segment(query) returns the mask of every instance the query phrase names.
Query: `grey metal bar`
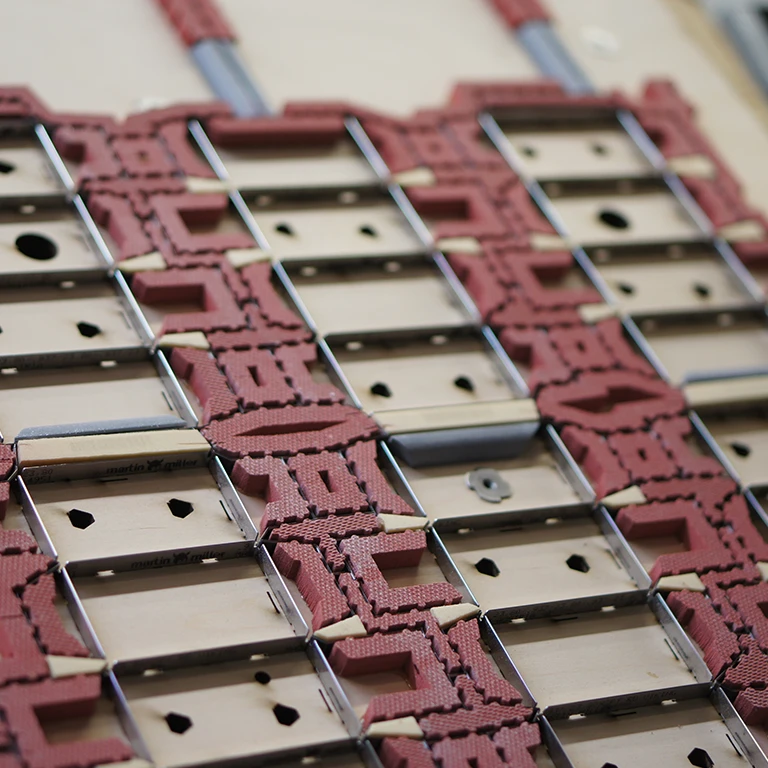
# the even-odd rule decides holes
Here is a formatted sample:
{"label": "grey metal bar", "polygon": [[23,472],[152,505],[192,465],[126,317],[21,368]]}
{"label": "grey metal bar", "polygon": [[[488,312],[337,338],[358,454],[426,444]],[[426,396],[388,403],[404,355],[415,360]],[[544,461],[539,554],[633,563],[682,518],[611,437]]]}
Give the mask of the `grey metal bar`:
{"label": "grey metal bar", "polygon": [[153,362],[165,389],[171,401],[179,416],[187,427],[194,428],[198,427],[198,419],[178,379],[172,369],[165,354],[161,350],[157,350],[152,357]]}
{"label": "grey metal bar", "polygon": [[46,154],[48,161],[58,177],[68,194],[74,194],[76,185],[57,150],[46,128],[41,124],[35,125],[35,133],[43,148]]}
{"label": "grey metal bar", "polygon": [[613,519],[604,506],[600,505],[595,512],[595,519],[615,556],[637,585],[640,590],[649,590],[652,585],[651,579]]}
{"label": "grey metal bar", "polygon": [[100,642],[93,626],[87,614],[74,584],[66,568],[62,567],[58,574],[57,587],[64,598],[70,613],[84,643],[93,656],[106,660],[106,654]]}
{"label": "grey metal bar", "polygon": [[764,90],[768,93],[768,27],[760,14],[764,10],[756,5],[752,8],[728,8],[734,0],[728,0],[727,9],[721,16],[721,22],[732,39],[734,45],[744,60],[754,78],[758,81]]}
{"label": "grey metal bar", "polygon": [[229,69],[230,74],[238,84],[244,94],[248,97],[251,108],[251,116],[267,115],[273,112],[254,82],[240,56],[235,43],[227,41],[219,41],[219,47],[221,54]]}
{"label": "grey metal bar", "polygon": [[297,636],[306,642],[311,636],[310,629],[306,623],[283,578],[276,566],[266,546],[258,544],[256,551],[256,556],[260,566],[284,614]]}
{"label": "grey metal bar", "polygon": [[712,675],[705,662],[669,607],[660,594],[654,593],[649,600],[649,606],[691,673],[698,683],[710,684],[712,680]]}
{"label": "grey metal bar", "polygon": [[759,744],[753,735],[744,723],[728,697],[717,684],[711,692],[710,697],[713,705],[722,719],[727,729],[736,741],[735,750],[742,753],[754,768],[766,768],[768,761]]}
{"label": "grey metal bar", "polygon": [[110,670],[106,676],[106,680],[114,702],[119,720],[134,750],[139,757],[153,764],[153,759],[145,740],[131,711],[126,698],[114,672]]}
{"label": "grey metal bar", "polygon": [[564,46],[549,22],[536,20],[525,23],[517,31],[517,37],[519,42],[539,69],[545,76],[558,80],[569,93],[576,94],[593,93],[594,89],[584,73]]}
{"label": "grey metal bar", "polygon": [[85,435],[106,434],[171,429],[182,429],[188,426],[182,418],[174,415],[164,416],[106,420],[97,422],[80,422],[56,425],[48,425],[25,428],[18,432],[16,440],[24,440],[57,437],[69,437]]}
{"label": "grey metal bar", "polygon": [[191,55],[199,69],[216,95],[231,106],[235,115],[239,117],[254,117],[268,115],[271,111],[249,76],[232,42],[221,40],[203,40],[190,48]]}
{"label": "grey metal bar", "polygon": [[345,727],[352,738],[358,739],[362,736],[362,724],[349,701],[343,688],[316,640],[312,640],[307,646],[306,651],[325,690]]}
{"label": "grey metal bar", "polygon": [[547,424],[544,431],[544,439],[548,444],[550,452],[561,471],[577,493],[581,502],[592,505],[596,500],[596,494],[588,479],[565,445],[557,431],[552,425]]}
{"label": "grey metal bar", "polygon": [[218,486],[225,503],[231,516],[243,533],[248,541],[255,541],[258,537],[258,531],[241,500],[229,476],[224,469],[219,457],[214,456],[209,463],[209,468]]}

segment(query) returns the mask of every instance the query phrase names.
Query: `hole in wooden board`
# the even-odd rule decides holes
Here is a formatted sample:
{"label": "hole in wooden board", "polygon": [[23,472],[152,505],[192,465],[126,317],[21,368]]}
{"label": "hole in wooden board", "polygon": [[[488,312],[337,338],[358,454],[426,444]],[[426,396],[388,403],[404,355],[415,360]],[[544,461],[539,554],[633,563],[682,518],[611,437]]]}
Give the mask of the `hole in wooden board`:
{"label": "hole in wooden board", "polygon": [[90,513],[79,509],[73,508],[66,513],[73,527],[83,530],[87,528],[95,522],[94,516]]}
{"label": "hole in wooden board", "polygon": [[262,685],[268,685],[271,681],[271,677],[269,673],[262,670],[258,670],[254,675],[254,680]]}
{"label": "hole in wooden board", "polygon": [[387,398],[391,397],[392,393],[390,389],[386,383],[381,382],[377,382],[370,386],[370,394],[376,395]]}
{"label": "hole in wooden board", "polygon": [[282,725],[287,726],[291,726],[300,718],[300,714],[295,708],[277,703],[273,708],[273,712],[278,722]]}
{"label": "hole in wooden board", "polygon": [[459,375],[453,382],[456,387],[463,390],[470,392],[474,392],[475,388],[474,384],[470,378],[463,375]]}
{"label": "hole in wooden board", "polygon": [[700,282],[698,282],[693,284],[692,288],[695,293],[702,298],[708,298],[711,294],[711,290],[709,286]]}
{"label": "hole in wooden board", "polygon": [[591,145],[591,149],[594,154],[600,156],[605,156],[609,153],[609,149],[604,145],[599,143],[595,143]]}
{"label": "hole in wooden board", "polygon": [[364,225],[359,228],[359,233],[368,237],[374,238],[378,236],[377,232],[372,226],[368,225]]}
{"label": "hole in wooden board", "polygon": [[178,518],[183,519],[190,515],[194,509],[193,505],[187,501],[175,498],[172,498],[166,503],[173,516]]}
{"label": "hole in wooden board", "polygon": [[603,209],[598,215],[599,220],[606,226],[615,229],[624,230],[630,228],[630,222],[625,216],[616,210],[608,209]]}
{"label": "hole in wooden board", "polygon": [[735,441],[730,444],[730,448],[739,456],[744,458],[748,457],[751,453],[751,447],[744,443]]}
{"label": "hole in wooden board", "polygon": [[289,224],[282,222],[284,223],[278,223],[274,228],[276,232],[283,234],[287,236],[294,236],[295,232]]}
{"label": "hole in wooden board", "polygon": [[11,173],[16,170],[16,166],[12,164],[5,161],[0,160],[0,174],[6,175]]}
{"label": "hole in wooden board", "polygon": [[58,254],[58,247],[54,241],[44,235],[33,233],[24,233],[17,238],[15,242],[16,249],[22,254],[34,260],[45,261],[53,259]]}
{"label": "hole in wooden board", "polygon": [[687,756],[690,763],[698,768],[713,768],[715,763],[706,751],[700,748],[694,748]]}
{"label": "hole in wooden board", "polygon": [[621,282],[617,284],[618,290],[626,295],[633,295],[635,291],[635,287],[630,284],[625,282]]}
{"label": "hole in wooden board", "polygon": [[100,327],[97,325],[83,321],[76,324],[80,335],[86,338],[92,338],[98,335],[102,332]]}
{"label": "hole in wooden board", "polygon": [[170,730],[174,733],[179,734],[183,734],[192,727],[193,724],[191,719],[187,716],[179,713],[169,712],[164,718]]}
{"label": "hole in wooden board", "polygon": [[530,146],[524,146],[520,148],[521,154],[529,158],[533,158],[537,156],[537,152],[536,149]]}
{"label": "hole in wooden board", "polygon": [[501,572],[496,563],[492,559],[484,557],[475,563],[475,568],[480,573],[495,578],[499,576]]}
{"label": "hole in wooden board", "polygon": [[582,556],[577,554],[572,554],[566,561],[567,566],[571,569],[583,573],[587,573],[591,569],[586,559]]}

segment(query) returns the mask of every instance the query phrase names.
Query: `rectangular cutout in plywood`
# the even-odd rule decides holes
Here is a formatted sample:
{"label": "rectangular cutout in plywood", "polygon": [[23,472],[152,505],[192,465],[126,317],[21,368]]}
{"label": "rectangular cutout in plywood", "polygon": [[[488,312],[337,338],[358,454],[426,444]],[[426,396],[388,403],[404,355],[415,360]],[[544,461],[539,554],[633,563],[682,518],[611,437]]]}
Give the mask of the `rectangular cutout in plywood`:
{"label": "rectangular cutout in plywood", "polygon": [[106,265],[89,239],[83,224],[72,210],[61,208],[54,208],[26,214],[16,213],[0,213],[0,275],[4,285],[58,282],[68,278],[79,280],[96,278],[106,270]]}
{"label": "rectangular cutout in plywood", "polygon": [[[140,677],[123,677],[120,682],[131,713],[157,768],[172,768],[193,765],[215,765],[242,764],[249,757],[255,763],[283,756],[339,747],[350,740],[336,712],[331,707],[318,677],[305,654],[293,653],[279,656],[256,658],[247,662],[210,665]],[[170,712],[181,716],[167,721]]]}
{"label": "rectangular cutout in plywood", "polygon": [[[561,219],[572,243],[586,248],[667,243],[681,243],[702,241],[704,236],[687,212],[669,191],[622,192],[617,189],[609,192],[579,195],[554,196],[552,202],[555,210]],[[544,190],[553,196],[552,185],[546,185]]]}
{"label": "rectangular cutout in plywood", "polygon": [[543,119],[532,126],[503,125],[502,130],[518,157],[522,170],[537,181],[621,179],[656,175],[656,172],[632,139],[616,122],[612,124],[600,123],[593,127],[559,127],[555,124],[544,124]]}
{"label": "rectangular cutout in plywood", "polygon": [[229,185],[246,193],[256,191],[264,193],[301,189],[309,191],[348,190],[378,186],[380,182],[373,169],[357,147],[348,139],[335,144],[307,149],[298,146],[284,149],[256,149],[245,146],[225,146],[220,143],[215,144],[215,149],[227,172]]}
{"label": "rectangular cutout in plywood", "polygon": [[305,262],[376,258],[384,259],[420,255],[425,252],[425,248],[408,221],[391,198],[377,196],[358,200],[357,193],[345,192],[336,199],[312,201],[286,200],[259,206],[259,198],[249,204],[249,208],[267,240],[274,258],[283,261]]}
{"label": "rectangular cutout in plywood", "polygon": [[700,765],[713,765],[719,768],[748,768],[749,762],[737,751],[724,723],[708,699],[702,698],[641,708],[618,717],[607,714],[597,714],[578,719],[557,721],[553,723],[554,729],[574,768],[589,768],[609,764],[621,765],[630,755],[632,768],[668,768],[693,764],[689,757],[694,750],[705,752],[710,762],[702,755]]}
{"label": "rectangular cutout in plywood", "polygon": [[644,595],[618,561],[597,523],[590,517],[555,519],[521,525],[446,533],[442,534],[443,542],[453,562],[483,610],[495,618],[528,617],[547,615],[560,611],[588,610],[604,605],[615,605],[640,602]]}
{"label": "rectangular cutout in plywood", "polygon": [[82,479],[65,483],[53,482],[34,485],[31,492],[34,505],[60,560],[68,565],[71,573],[93,573],[100,570],[145,568],[198,562],[203,559],[231,557],[245,554],[253,548],[230,515],[221,491],[208,468],[124,476],[109,480]]}
{"label": "rectangular cutout in plywood", "polygon": [[110,367],[88,365],[48,370],[27,370],[0,374],[0,432],[6,442],[11,442],[25,430],[47,427],[52,435],[67,432],[67,424],[79,430],[86,424],[93,427],[90,431],[95,432],[111,424],[128,428],[131,422],[145,429],[155,426],[180,427],[185,424],[151,362],[120,363]]}
{"label": "rectangular cutout in plywood", "polygon": [[613,709],[690,695],[699,685],[670,643],[665,632],[648,606],[640,605],[559,617],[496,625],[496,631],[509,656],[545,715],[558,717],[571,714]]}
{"label": "rectangular cutout in plywood", "polygon": [[151,667],[197,663],[209,663],[226,652],[230,659],[266,652],[288,649],[301,642],[270,596],[268,583],[256,560],[251,557],[78,578],[74,583],[86,614],[110,663],[125,671]]}
{"label": "rectangular cutout in plywood", "polygon": [[412,263],[408,261],[391,260],[364,265],[345,266],[339,265],[323,269],[307,266],[290,273],[291,280],[320,334],[326,336],[413,330],[423,331],[467,325],[470,320],[447,280],[433,265]]}
{"label": "rectangular cutout in plywood", "polygon": [[638,320],[638,325],[651,351],[664,368],[672,384],[679,385],[688,382],[768,372],[768,323],[764,312],[751,312],[700,314],[693,316],[653,316]]}
{"label": "rectangular cutout in plywood", "polygon": [[0,144],[0,206],[12,202],[17,203],[42,204],[64,200],[64,188],[51,167],[50,162],[43,148],[36,139],[30,136],[5,139]]}
{"label": "rectangular cutout in plywood", "polygon": [[754,301],[721,257],[715,251],[702,248],[687,249],[680,246],[671,246],[664,249],[621,249],[613,251],[609,248],[597,248],[591,255],[594,264],[612,292],[622,312],[631,315],[662,314],[679,312],[722,311],[754,306]]}
{"label": "rectangular cutout in plywood", "polygon": [[516,514],[536,510],[552,510],[553,517],[560,510],[574,510],[582,508],[592,495],[589,490],[569,477],[566,468],[567,458],[558,452],[558,448],[542,438],[534,438],[524,444],[520,452],[511,457],[482,463],[465,463],[413,468],[401,459],[398,464],[418,504],[439,530],[452,530],[456,527],[469,526],[490,522],[494,518],[516,519]]}
{"label": "rectangular cutout in plywood", "polygon": [[10,289],[0,293],[0,366],[38,367],[110,360],[135,360],[146,356],[146,352],[125,306],[111,285],[103,283],[88,286],[23,288]]}

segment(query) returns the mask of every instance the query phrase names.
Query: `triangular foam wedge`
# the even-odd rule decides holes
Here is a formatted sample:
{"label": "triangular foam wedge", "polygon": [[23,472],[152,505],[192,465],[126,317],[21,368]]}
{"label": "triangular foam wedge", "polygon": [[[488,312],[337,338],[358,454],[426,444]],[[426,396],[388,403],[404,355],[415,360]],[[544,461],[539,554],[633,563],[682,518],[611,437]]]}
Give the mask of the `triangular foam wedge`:
{"label": "triangular foam wedge", "polygon": [[418,739],[422,739],[424,735],[414,716],[408,716],[386,721],[381,721],[372,723],[366,732],[366,737],[371,738],[402,737]]}
{"label": "triangular foam wedge", "polygon": [[700,592],[705,592],[705,586],[701,581],[698,575],[694,573],[683,574],[668,576],[660,578],[655,587],[661,591],[675,591],[686,590]]}
{"label": "triangular foam wedge", "polygon": [[393,179],[394,182],[404,187],[419,186],[433,186],[436,182],[436,178],[434,172],[429,168],[423,166],[393,174]]}
{"label": "triangular foam wedge", "polygon": [[614,510],[625,506],[646,504],[647,500],[641,489],[638,486],[634,485],[609,495],[601,499],[601,503],[609,509]]}
{"label": "triangular foam wedge", "polygon": [[204,333],[200,331],[193,331],[191,332],[169,333],[163,335],[157,341],[157,347],[162,348],[167,348],[184,347],[207,350],[211,347]]}
{"label": "triangular foam wedge", "polygon": [[389,514],[384,513],[377,516],[383,530],[388,533],[400,532],[410,530],[421,530],[425,528],[429,522],[428,518],[416,516]]}
{"label": "triangular foam wedge", "polygon": [[368,635],[362,620],[356,615],[319,629],[313,633],[315,638],[324,642],[333,642],[351,637],[364,637]]}
{"label": "triangular foam wedge", "polygon": [[132,274],[137,272],[150,271],[162,271],[168,268],[162,256],[159,252],[155,251],[150,253],[126,259],[117,263],[117,268],[124,273]]}
{"label": "triangular foam wedge", "polygon": [[442,630],[462,620],[468,619],[478,615],[480,612],[480,608],[472,603],[458,603],[460,604],[447,605],[434,607],[429,609]]}
{"label": "triangular foam wedge", "polygon": [[99,674],[106,668],[107,664],[106,660],[82,657],[73,657],[49,655],[45,657],[49,668],[49,672],[52,678],[61,678],[74,676],[84,674]]}
{"label": "triangular foam wedge", "polygon": [[257,248],[244,248],[240,249],[233,249],[227,250],[225,254],[228,261],[236,270],[252,264],[271,260],[271,254],[263,249]]}

